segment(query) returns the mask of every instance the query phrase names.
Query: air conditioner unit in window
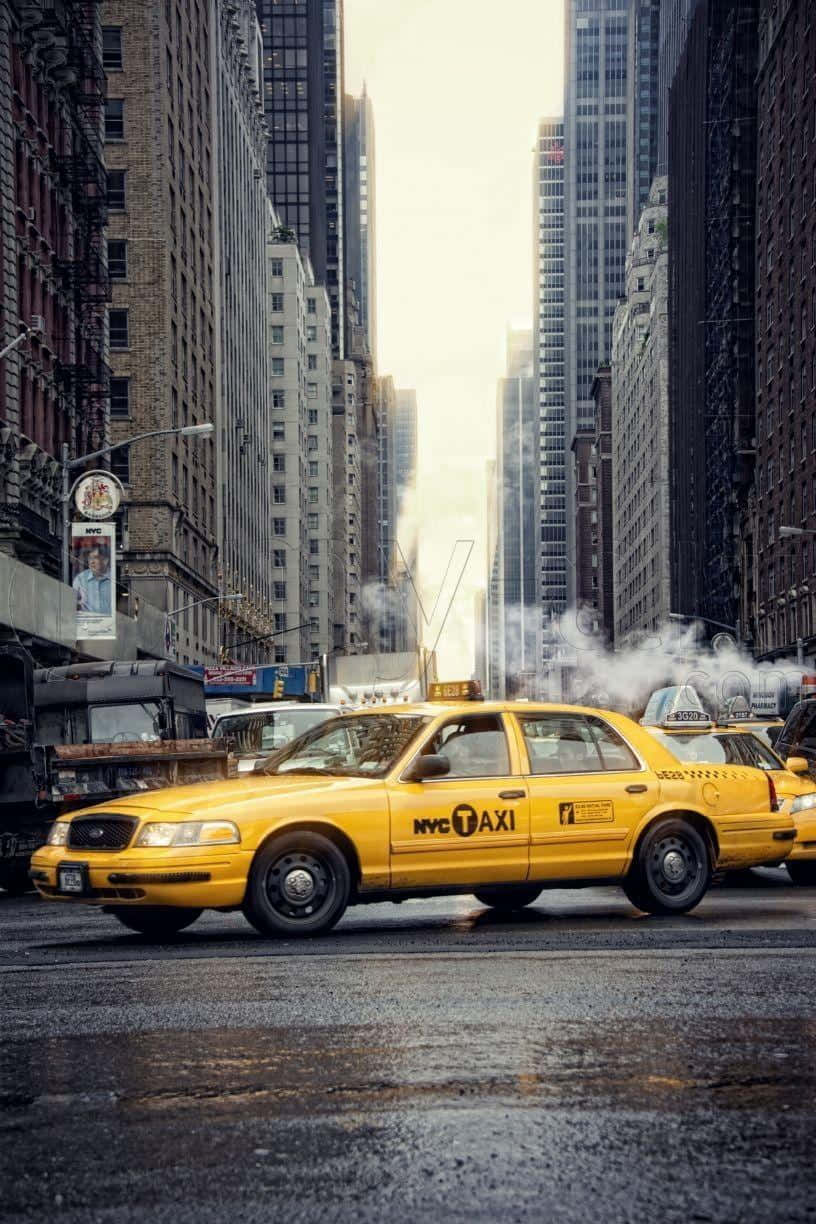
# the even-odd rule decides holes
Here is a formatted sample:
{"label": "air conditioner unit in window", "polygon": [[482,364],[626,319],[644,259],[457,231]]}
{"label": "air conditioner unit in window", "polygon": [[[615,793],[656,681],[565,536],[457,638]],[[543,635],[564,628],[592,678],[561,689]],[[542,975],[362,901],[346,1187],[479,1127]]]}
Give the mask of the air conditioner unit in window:
{"label": "air conditioner unit in window", "polygon": [[39,315],[32,315],[28,330],[37,332],[41,335],[45,335],[45,320],[43,316]]}
{"label": "air conditioner unit in window", "polygon": [[36,223],[36,210],[33,206],[29,206],[26,211],[27,211],[27,217],[30,222]]}

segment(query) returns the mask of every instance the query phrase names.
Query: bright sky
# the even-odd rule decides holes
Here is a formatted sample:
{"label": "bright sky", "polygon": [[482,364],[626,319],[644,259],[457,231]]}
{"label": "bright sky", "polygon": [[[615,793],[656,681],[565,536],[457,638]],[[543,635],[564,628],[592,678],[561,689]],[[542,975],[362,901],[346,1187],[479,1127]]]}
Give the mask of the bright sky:
{"label": "bright sky", "polygon": [[440,676],[463,679],[472,673],[474,592],[486,585],[485,461],[494,455],[496,382],[503,372],[507,325],[530,325],[532,310],[532,156],[538,118],[561,113],[563,101],[563,0],[507,0],[500,6],[472,0],[345,0],[346,90],[358,95],[365,80],[375,115],[379,373],[392,373],[397,386],[417,388],[419,419],[418,510],[420,533],[420,578],[424,601],[432,605],[456,538],[475,538],[475,547],[439,645]]}

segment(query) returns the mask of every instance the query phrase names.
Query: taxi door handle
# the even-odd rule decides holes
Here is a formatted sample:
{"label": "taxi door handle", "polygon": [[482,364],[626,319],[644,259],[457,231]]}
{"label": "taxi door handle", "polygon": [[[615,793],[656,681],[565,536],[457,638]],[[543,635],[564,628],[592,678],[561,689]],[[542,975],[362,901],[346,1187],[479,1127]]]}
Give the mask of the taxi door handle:
{"label": "taxi door handle", "polygon": [[526,790],[504,790],[498,793],[498,797],[502,799],[520,799],[526,797]]}
{"label": "taxi door handle", "polygon": [[630,784],[625,787],[626,792],[632,794],[644,793],[649,788],[644,784]]}

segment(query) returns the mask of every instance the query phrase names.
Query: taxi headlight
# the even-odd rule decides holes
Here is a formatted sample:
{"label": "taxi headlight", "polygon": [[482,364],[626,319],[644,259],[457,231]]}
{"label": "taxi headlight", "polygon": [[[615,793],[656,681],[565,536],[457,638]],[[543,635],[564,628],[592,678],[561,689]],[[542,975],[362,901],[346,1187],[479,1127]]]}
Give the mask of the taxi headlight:
{"label": "taxi headlight", "polygon": [[52,825],[47,838],[47,844],[54,846],[63,846],[67,844],[68,834],[70,826],[70,822],[64,821],[57,821]]}
{"label": "taxi headlight", "polygon": [[147,823],[140,831],[135,843],[138,847],[155,847],[209,845],[240,843],[240,835],[237,827],[232,821],[217,821],[169,823],[165,822]]}
{"label": "taxi headlight", "polygon": [[816,807],[816,792],[812,792],[796,797],[793,801],[791,808],[791,814],[807,810]]}

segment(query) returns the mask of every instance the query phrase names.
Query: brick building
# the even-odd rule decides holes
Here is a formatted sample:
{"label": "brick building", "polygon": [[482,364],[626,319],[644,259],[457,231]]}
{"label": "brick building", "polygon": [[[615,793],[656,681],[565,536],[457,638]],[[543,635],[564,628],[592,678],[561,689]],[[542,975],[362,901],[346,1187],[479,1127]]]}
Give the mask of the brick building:
{"label": "brick building", "polygon": [[613,542],[614,536],[612,458],[612,400],[611,367],[606,363],[599,367],[592,385],[592,394],[595,401],[595,419],[593,435],[593,455],[596,485],[596,518],[591,520],[590,543],[597,555],[597,584],[595,597],[599,618],[599,628],[608,642],[614,640],[614,599]]}
{"label": "brick building", "polygon": [[594,430],[593,424],[583,423],[575,433],[572,441],[575,537],[575,607],[585,615],[582,623],[585,630],[599,632],[601,627],[598,611],[597,482]]}
{"label": "brick building", "polygon": [[798,650],[811,656],[816,652],[816,105],[813,98],[816,55],[816,14],[809,0],[761,0],[759,8],[758,139],[756,206],[756,476],[743,539],[742,619],[759,657],[770,658]]}
{"label": "brick building", "polygon": [[59,659],[73,630],[67,625],[52,627],[53,638],[41,637],[37,630],[42,606],[61,602],[57,585],[43,585],[44,576],[60,574],[60,473],[57,461],[64,445],[71,456],[84,454],[106,441],[108,378],[104,305],[109,291],[103,232],[106,210],[106,182],[102,156],[101,129],[105,90],[98,5],[91,0],[62,0],[39,7],[8,0],[0,6],[0,348],[18,336],[20,327],[42,319],[42,333],[8,355],[0,365],[0,552],[28,567],[25,599],[17,602],[15,615],[6,614],[9,630],[29,630],[28,644],[43,662]]}

